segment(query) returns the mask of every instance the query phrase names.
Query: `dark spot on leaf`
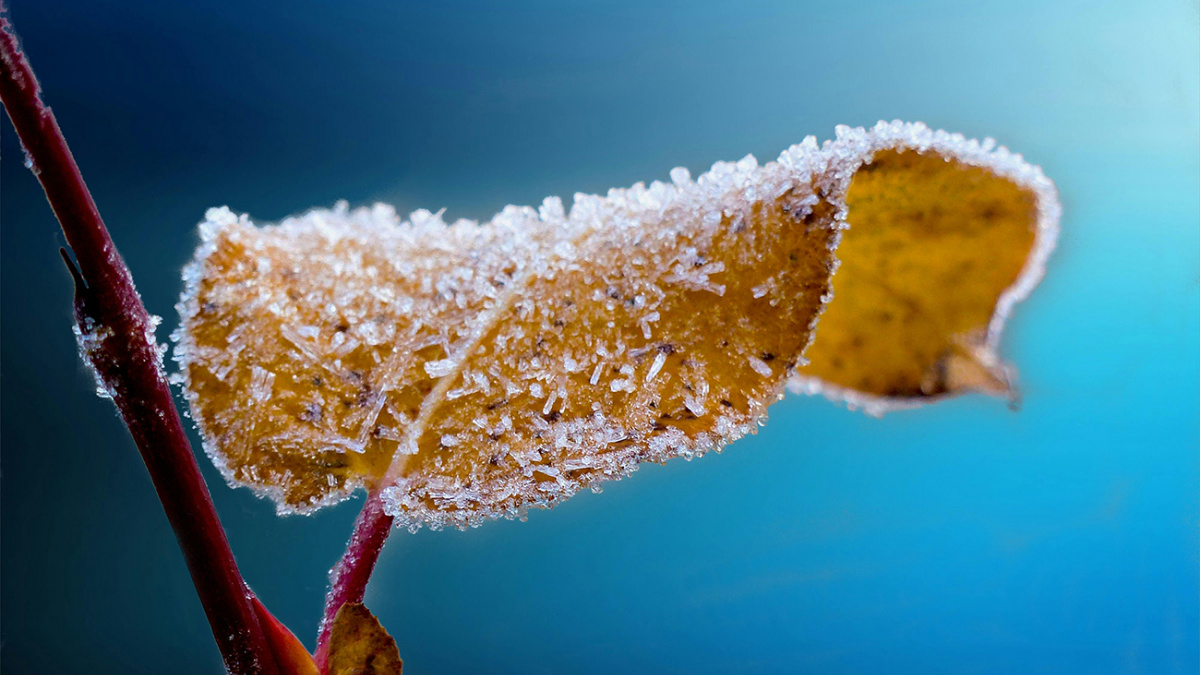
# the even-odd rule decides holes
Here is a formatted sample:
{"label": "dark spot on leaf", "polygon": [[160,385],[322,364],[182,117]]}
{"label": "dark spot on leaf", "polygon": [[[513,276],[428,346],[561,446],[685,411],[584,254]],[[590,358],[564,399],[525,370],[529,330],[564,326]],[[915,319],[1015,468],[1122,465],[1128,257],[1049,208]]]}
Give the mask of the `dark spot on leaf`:
{"label": "dark spot on leaf", "polygon": [[319,423],[323,418],[323,408],[318,402],[310,402],[305,409],[300,415],[300,419],[312,423]]}

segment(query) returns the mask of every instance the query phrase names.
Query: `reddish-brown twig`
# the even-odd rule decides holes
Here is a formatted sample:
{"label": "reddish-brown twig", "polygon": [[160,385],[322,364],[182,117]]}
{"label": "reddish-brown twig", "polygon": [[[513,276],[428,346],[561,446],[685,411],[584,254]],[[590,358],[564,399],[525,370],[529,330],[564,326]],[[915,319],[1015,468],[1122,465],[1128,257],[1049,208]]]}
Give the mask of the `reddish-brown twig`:
{"label": "reddish-brown twig", "polygon": [[134,286],[131,275],[113,243],[51,111],[41,102],[39,86],[6,16],[7,9],[0,2],[0,98],[27,153],[27,162],[36,174],[78,262],[77,270],[63,252],[76,284],[75,310],[84,354],[117,407],[140,452],[177,538],[228,671],[238,675],[256,673],[272,675],[278,671],[251,602],[252,595],[242,578],[187,439],[162,368],[152,322]]}
{"label": "reddish-brown twig", "polygon": [[362,602],[366,586],[393,524],[393,518],[383,512],[379,491],[373,491],[368,496],[355,522],[353,533],[342,558],[330,572],[330,588],[326,596],[324,612],[319,631],[315,660],[322,673],[326,670],[328,663],[329,638],[333,620],[341,606],[348,602]]}

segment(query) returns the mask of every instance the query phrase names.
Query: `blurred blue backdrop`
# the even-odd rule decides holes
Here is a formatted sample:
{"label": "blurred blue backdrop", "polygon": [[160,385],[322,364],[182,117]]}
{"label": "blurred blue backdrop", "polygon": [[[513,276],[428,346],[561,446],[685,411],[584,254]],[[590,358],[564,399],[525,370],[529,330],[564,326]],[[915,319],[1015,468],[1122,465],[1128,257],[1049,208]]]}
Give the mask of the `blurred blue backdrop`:
{"label": "blurred blue backdrop", "polygon": [[[486,218],[505,205],[663,178],[677,164],[699,171],[750,152],[767,161],[808,134],[829,138],[835,125],[899,118],[1000,140],[1045,168],[1063,194],[1064,234],[1045,281],[1010,323],[1003,354],[1021,367],[1024,407],[1015,414],[995,400],[971,397],[877,421],[816,399],[791,397],[775,407],[768,427],[717,456],[654,467],[549,511],[464,532],[396,533],[366,599],[397,638],[410,673],[615,673],[970,672],[1195,673],[1200,666],[1200,11],[1195,0],[968,3],[630,2],[160,2],[156,0],[11,0],[11,11],[44,89],[149,308],[175,326],[180,269],[198,240],[194,227],[207,207],[225,204],[265,221],[340,199],[448,209],[448,217]],[[5,673],[216,673],[221,663],[175,543],[137,454],[109,403],[96,399],[70,335],[70,280],[56,254],[62,237],[5,118],[2,136],[2,594],[1,664]],[[311,646],[329,569],[342,551],[359,500],[310,517],[276,518],[271,505],[225,486],[205,458],[204,468],[245,576],[266,603]]]}

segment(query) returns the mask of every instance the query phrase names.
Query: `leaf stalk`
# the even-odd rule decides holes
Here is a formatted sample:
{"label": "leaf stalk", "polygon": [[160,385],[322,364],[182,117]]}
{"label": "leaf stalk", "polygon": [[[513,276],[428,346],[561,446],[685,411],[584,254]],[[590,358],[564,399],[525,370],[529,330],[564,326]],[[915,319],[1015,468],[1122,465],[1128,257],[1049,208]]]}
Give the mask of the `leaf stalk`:
{"label": "leaf stalk", "polygon": [[113,400],[142,457],[176,537],[228,671],[237,675],[274,675],[279,672],[252,604],[253,595],[243,580],[180,420],[163,368],[154,330],[157,320],[151,318],[138,295],[130,273],[105,226],[52,112],[41,99],[39,86],[7,15],[7,7],[0,1],[0,98],[24,147],[27,163],[39,180],[78,264],[77,269],[63,253],[75,282],[75,315],[84,357],[96,371],[100,383]]}

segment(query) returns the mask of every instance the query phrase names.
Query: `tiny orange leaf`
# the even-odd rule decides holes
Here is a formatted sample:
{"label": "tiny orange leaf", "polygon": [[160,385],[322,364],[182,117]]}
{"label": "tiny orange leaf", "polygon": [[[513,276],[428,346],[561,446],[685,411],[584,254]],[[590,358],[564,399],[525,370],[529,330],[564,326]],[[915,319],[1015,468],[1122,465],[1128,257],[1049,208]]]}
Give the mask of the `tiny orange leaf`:
{"label": "tiny orange leaf", "polygon": [[326,675],[401,675],[402,663],[395,640],[390,636],[377,619],[362,603],[346,603],[337,612],[330,633],[329,661]]}
{"label": "tiny orange leaf", "polygon": [[266,608],[257,597],[251,596],[251,602],[261,624],[270,649],[282,675],[319,675],[319,670],[313,658],[295,635]]}

